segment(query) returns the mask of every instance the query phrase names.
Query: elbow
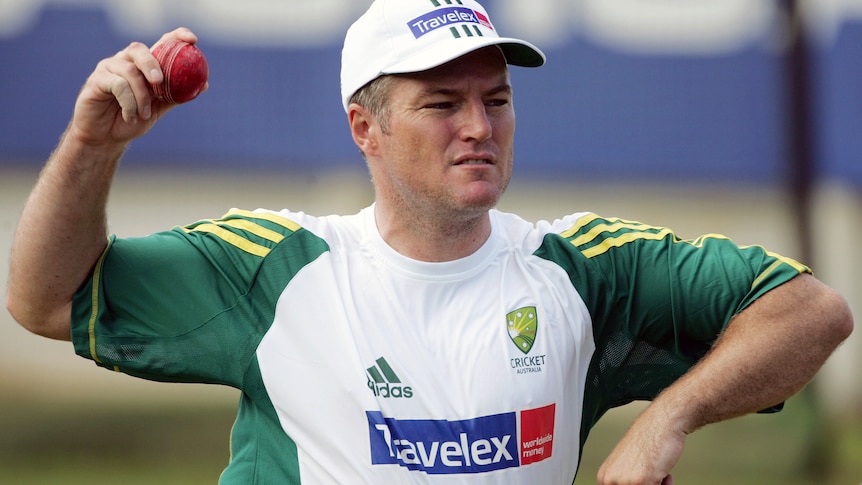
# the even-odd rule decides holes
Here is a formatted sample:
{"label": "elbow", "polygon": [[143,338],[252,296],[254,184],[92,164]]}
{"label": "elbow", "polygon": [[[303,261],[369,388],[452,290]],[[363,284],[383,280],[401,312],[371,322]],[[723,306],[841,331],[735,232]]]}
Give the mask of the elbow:
{"label": "elbow", "polygon": [[19,325],[32,333],[40,335],[44,332],[44,319],[40,318],[34,310],[32,305],[28,305],[20,298],[15,295],[11,288],[6,295],[6,310]]}
{"label": "elbow", "polygon": [[852,313],[848,303],[842,296],[835,292],[831,292],[828,298],[827,305],[828,310],[824,312],[824,319],[826,328],[824,329],[834,341],[836,347],[849,337],[852,333],[854,328],[854,321]]}
{"label": "elbow", "polygon": [[41,310],[39,305],[29,304],[19,297],[17,297],[11,289],[7,292],[5,305],[8,312],[16,322],[29,332],[44,337],[59,340],[71,340],[70,329],[70,305],[58,311],[52,312]]}
{"label": "elbow", "polygon": [[17,323],[26,329],[32,331],[28,320],[25,316],[25,312],[20,303],[20,300],[15,297],[11,288],[6,293],[5,307],[7,311]]}

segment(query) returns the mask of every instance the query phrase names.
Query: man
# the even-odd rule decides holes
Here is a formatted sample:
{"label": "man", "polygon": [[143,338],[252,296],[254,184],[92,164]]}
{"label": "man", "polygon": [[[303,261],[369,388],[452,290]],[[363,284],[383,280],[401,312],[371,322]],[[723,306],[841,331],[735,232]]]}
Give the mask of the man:
{"label": "man", "polygon": [[[688,434],[709,423],[777,406],[804,386],[853,327],[844,299],[811,276],[807,267],[757,247],[740,248],[718,235],[685,242],[666,229],[581,212],[536,225],[493,209],[506,187],[512,170],[515,120],[507,64],[539,66],[544,54],[524,41],[499,37],[484,9],[473,1],[377,0],[347,33],[342,64],[342,97],[353,138],[366,160],[375,188],[375,203],[356,215],[320,217],[289,211],[232,211],[219,220],[206,220],[144,238],[106,238],[105,203],[114,172],[128,143],[145,132],[171,108],[154,100],[147,86],[163,77],[148,47],[136,42],[98,65],[79,95],[72,120],[26,204],[14,242],[7,307],[22,325],[40,335],[73,341],[77,352],[103,366],[148,379],[221,383],[241,390],[238,418],[231,437],[232,458],[220,481],[227,483],[572,483],[589,429],[607,409],[638,399],[652,399],[599,471],[599,483],[668,483]],[[179,29],[162,37],[196,42],[191,31]]]}

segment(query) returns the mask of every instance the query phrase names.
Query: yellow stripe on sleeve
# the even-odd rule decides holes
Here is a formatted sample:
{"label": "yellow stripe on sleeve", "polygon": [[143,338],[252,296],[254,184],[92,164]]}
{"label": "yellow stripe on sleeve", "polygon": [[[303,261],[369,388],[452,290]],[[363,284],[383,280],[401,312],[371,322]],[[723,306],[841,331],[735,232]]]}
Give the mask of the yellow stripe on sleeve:
{"label": "yellow stripe on sleeve", "polygon": [[224,226],[228,226],[247,231],[257,236],[275,243],[279,243],[284,239],[284,235],[255,223],[244,219],[234,219],[236,220],[221,221],[219,225]]}
{"label": "yellow stripe on sleeve", "polygon": [[101,275],[103,263],[108,251],[112,245],[112,241],[109,237],[107,246],[98,260],[93,271],[91,302],[91,316],[88,324],[89,346],[92,359],[99,364],[103,363],[98,356],[96,342],[95,327],[99,311],[99,294]]}
{"label": "yellow stripe on sleeve", "polygon": [[581,229],[592,222],[600,218],[598,215],[591,213],[585,215],[578,219],[573,227],[566,231],[560,234],[565,238],[570,238],[575,234]]}
{"label": "yellow stripe on sleeve", "polygon": [[685,242],[689,242],[692,246],[700,248],[705,244],[707,240],[712,239],[725,240],[729,240],[729,238],[723,235],[719,234],[706,234],[699,237],[693,241],[682,241]]}
{"label": "yellow stripe on sleeve", "polygon": [[[302,227],[290,220],[268,212],[256,212],[236,209],[230,211],[218,220],[203,220],[190,227],[180,228],[187,233],[198,231],[212,234],[226,242],[250,254],[262,257],[267,256],[271,250],[265,246],[251,241],[246,238],[227,229],[228,227],[241,230],[277,244],[284,239],[285,235],[275,230],[270,229],[250,219],[265,220],[287,229],[294,233]],[[238,216],[242,219],[231,219],[232,216]]]}
{"label": "yellow stripe on sleeve", "polygon": [[188,232],[198,231],[213,234],[226,242],[248,253],[261,257],[265,257],[270,252],[270,248],[254,243],[228,230],[223,228],[216,224],[201,224],[190,230],[184,229]]}
{"label": "yellow stripe on sleeve", "polygon": [[224,217],[235,215],[253,219],[260,219],[268,221],[281,226],[293,232],[298,231],[302,227],[293,221],[270,212],[256,212],[252,211],[235,209],[228,212]]}
{"label": "yellow stripe on sleeve", "polygon": [[793,259],[766,250],[761,246],[753,246],[760,248],[768,256],[776,259],[776,261],[772,264],[757,277],[752,284],[752,289],[758,285],[781,265],[786,264],[795,270],[800,273],[811,273],[811,269],[805,265]]}
{"label": "yellow stripe on sleeve", "polygon": [[[559,234],[566,239],[571,238],[588,226],[596,221],[601,221],[586,232],[571,240],[571,244],[580,249],[582,254],[587,258],[592,258],[604,254],[613,248],[619,248],[629,243],[641,240],[660,240],[672,235],[674,244],[682,243],[701,248],[710,240],[731,240],[722,234],[705,234],[693,240],[679,240],[671,229],[646,225],[638,222],[615,218],[604,218],[592,213],[580,217],[571,228]],[[769,257],[777,260],[760,274],[752,284],[752,289],[758,285],[784,263],[800,273],[811,272],[808,267],[791,258],[785,257],[757,246]],[[595,241],[603,234],[610,236],[621,231],[627,231],[615,237],[608,237],[594,246],[582,249]],[[743,249],[752,246],[739,246]]]}
{"label": "yellow stripe on sleeve", "polygon": [[652,229],[658,229],[648,225],[615,219],[608,222],[616,222],[613,224],[601,224],[596,226],[586,233],[573,240],[572,244],[578,247],[588,244],[601,234],[605,232],[613,233],[623,229],[630,229],[640,231]]}
{"label": "yellow stripe on sleeve", "polygon": [[633,233],[629,233],[613,238],[609,238],[597,245],[588,249],[581,251],[584,256],[588,258],[592,258],[603,254],[612,248],[619,247],[637,240],[659,240],[668,235],[673,234],[670,229],[664,229],[656,233],[641,232]]}
{"label": "yellow stripe on sleeve", "polygon": [[778,267],[782,264],[782,261],[778,260],[771,265],[764,271],[752,282],[751,289],[754,289]]}
{"label": "yellow stripe on sleeve", "polygon": [[637,240],[658,240],[673,234],[671,230],[641,223],[617,218],[610,218],[604,219],[597,215],[592,213],[583,216],[577,220],[574,226],[561,234],[563,238],[570,238],[590,224],[598,220],[604,221],[569,242],[576,247],[581,248],[588,245],[597,239],[603,233],[615,233],[625,230],[633,231],[614,237],[610,237],[593,247],[580,251],[585,257],[590,258],[603,254],[612,248],[619,247]]}
{"label": "yellow stripe on sleeve", "polygon": [[807,266],[791,258],[786,257],[766,250],[766,254],[771,257],[777,258],[780,262],[786,264],[790,266],[800,273],[810,273],[811,269]]}

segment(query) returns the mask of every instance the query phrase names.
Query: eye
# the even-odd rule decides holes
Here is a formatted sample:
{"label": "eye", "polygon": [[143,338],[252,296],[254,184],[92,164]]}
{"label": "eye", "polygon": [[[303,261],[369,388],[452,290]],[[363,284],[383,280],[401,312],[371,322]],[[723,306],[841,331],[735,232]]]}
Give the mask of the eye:
{"label": "eye", "polygon": [[429,103],[424,106],[425,109],[440,110],[447,110],[451,109],[455,107],[455,103],[450,101],[442,101],[438,102]]}
{"label": "eye", "polygon": [[487,100],[485,104],[488,106],[495,107],[500,107],[508,105],[510,102],[509,98],[495,98]]}

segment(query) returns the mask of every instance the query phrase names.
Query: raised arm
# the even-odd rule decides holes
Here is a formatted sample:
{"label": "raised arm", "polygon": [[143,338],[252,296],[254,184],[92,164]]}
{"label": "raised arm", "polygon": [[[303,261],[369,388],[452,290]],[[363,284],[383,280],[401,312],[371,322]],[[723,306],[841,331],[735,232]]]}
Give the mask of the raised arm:
{"label": "raised arm", "polygon": [[[51,338],[69,340],[71,301],[75,291],[86,278],[107,245],[106,204],[114,173],[127,146],[132,140],[145,134],[171,106],[155,100],[149,89],[149,82],[160,82],[163,76],[158,63],[146,45],[135,42],[112,57],[102,60],[87,80],[77,98],[73,116],[58,146],[47,162],[25,205],[13,240],[6,306],[12,316],[29,331]],[[193,44],[198,39],[188,29],[178,29],[163,36],[159,43],[175,37]]]}
{"label": "raised arm", "polygon": [[846,302],[831,289],[811,276],[803,274],[767,293],[735,317],[709,354],[695,367],[656,398],[638,418],[599,470],[598,481],[601,485],[618,484],[653,484],[670,483],[669,474],[681,456],[687,435],[704,425],[758,411],[782,402],[803,388],[812,378],[832,352],[852,332],[853,320]]}

